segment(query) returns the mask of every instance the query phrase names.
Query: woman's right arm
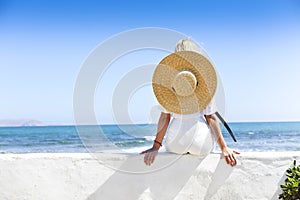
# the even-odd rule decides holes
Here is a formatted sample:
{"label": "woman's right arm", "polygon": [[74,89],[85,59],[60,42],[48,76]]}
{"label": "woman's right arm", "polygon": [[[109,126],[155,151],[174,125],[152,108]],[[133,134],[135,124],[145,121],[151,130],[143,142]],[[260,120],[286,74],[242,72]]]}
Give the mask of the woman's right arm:
{"label": "woman's right arm", "polygon": [[167,113],[161,112],[160,119],[159,117],[157,132],[156,137],[153,144],[152,148],[146,150],[140,153],[142,154],[146,153],[144,159],[145,164],[149,165],[153,163],[159,149],[161,145],[170,121],[170,113]]}

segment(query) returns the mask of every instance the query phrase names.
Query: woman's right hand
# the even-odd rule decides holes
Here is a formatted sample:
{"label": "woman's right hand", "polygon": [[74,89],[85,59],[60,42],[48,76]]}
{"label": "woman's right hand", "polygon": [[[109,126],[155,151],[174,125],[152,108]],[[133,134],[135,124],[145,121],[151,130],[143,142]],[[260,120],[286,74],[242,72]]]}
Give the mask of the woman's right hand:
{"label": "woman's right hand", "polygon": [[150,166],[154,161],[156,156],[158,155],[158,149],[154,147],[151,148],[146,150],[140,153],[141,154],[145,154],[144,158],[144,162],[145,164]]}
{"label": "woman's right hand", "polygon": [[232,166],[232,167],[236,165],[237,163],[236,157],[235,156],[236,154],[240,154],[240,153],[234,150],[227,147],[223,147],[225,148],[222,148],[222,154],[225,159],[225,160],[227,164]]}

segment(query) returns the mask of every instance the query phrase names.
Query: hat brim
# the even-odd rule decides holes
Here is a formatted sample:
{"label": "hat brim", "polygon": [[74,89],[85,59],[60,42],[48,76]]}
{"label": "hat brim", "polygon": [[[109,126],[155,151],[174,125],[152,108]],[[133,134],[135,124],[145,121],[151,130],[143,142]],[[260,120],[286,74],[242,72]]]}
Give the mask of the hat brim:
{"label": "hat brim", "polygon": [[[166,57],[159,63],[154,72],[152,80],[152,85],[154,93],[158,101],[164,108],[170,112],[180,114],[189,114],[201,111],[209,104],[213,97],[216,91],[217,85],[217,77],[216,72],[211,62],[207,58],[200,54],[195,52],[189,51],[179,51],[171,54]],[[175,91],[172,88],[172,82],[177,74],[182,71],[188,71],[192,72],[195,76],[198,83],[194,91],[194,93],[188,96],[182,96],[176,95]]]}

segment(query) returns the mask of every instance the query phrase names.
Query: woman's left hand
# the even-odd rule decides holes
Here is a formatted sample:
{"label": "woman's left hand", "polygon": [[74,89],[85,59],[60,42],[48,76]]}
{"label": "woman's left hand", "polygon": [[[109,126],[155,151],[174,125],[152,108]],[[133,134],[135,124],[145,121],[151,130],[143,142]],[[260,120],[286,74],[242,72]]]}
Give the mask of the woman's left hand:
{"label": "woman's left hand", "polygon": [[237,161],[235,157],[235,154],[240,154],[240,153],[227,147],[224,147],[222,150],[222,154],[225,160],[228,165],[235,166],[237,163]]}
{"label": "woman's left hand", "polygon": [[153,147],[140,153],[140,154],[144,154],[145,153],[144,159],[144,163],[149,166],[154,162],[155,158],[158,154],[158,149],[153,146]]}

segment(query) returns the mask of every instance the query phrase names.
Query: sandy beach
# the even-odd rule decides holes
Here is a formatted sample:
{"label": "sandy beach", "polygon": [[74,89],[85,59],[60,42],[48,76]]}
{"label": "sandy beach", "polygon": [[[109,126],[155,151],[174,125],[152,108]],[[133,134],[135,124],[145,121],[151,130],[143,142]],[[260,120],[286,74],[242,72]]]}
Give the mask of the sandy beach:
{"label": "sandy beach", "polygon": [[218,153],[214,153],[204,158],[188,155],[180,156],[164,152],[160,153],[153,165],[149,167],[143,164],[143,156],[130,154],[106,153],[93,154],[81,153],[63,153],[5,154],[0,155],[0,199],[5,200],[33,200],[43,199],[47,200],[58,199],[68,200],[97,199],[211,199],[251,199],[255,200],[270,199],[277,199],[280,192],[279,186],[285,179],[284,172],[292,163],[295,158],[300,163],[300,152],[243,152],[238,158],[238,165],[234,168],[227,166]]}

